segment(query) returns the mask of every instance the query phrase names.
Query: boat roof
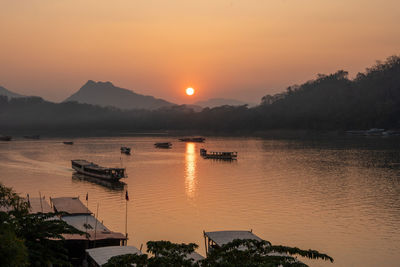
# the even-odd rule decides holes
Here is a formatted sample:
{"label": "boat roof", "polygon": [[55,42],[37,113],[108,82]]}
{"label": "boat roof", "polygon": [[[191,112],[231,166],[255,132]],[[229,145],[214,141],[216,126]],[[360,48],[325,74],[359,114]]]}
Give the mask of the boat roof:
{"label": "boat roof", "polygon": [[[61,219],[70,225],[83,232],[87,232],[90,236],[89,235],[89,240],[113,239],[125,240],[127,238],[122,233],[110,231],[106,226],[91,215],[77,215],[75,216],[63,216]],[[87,240],[86,236],[77,234],[67,234],[63,235],[65,239],[70,240]],[[96,225],[97,222],[97,227]]]}
{"label": "boat roof", "polygon": [[111,257],[116,256],[128,254],[142,254],[136,247],[132,246],[109,246],[105,247],[95,248],[90,249],[86,249],[86,251],[91,258],[100,266],[106,264]]}
{"label": "boat roof", "polygon": [[92,162],[88,162],[90,161],[79,159],[75,159],[77,160],[70,160],[73,162],[78,164],[82,166],[88,167],[92,169],[103,170],[108,170],[112,169],[113,170],[121,170],[125,168],[113,168],[103,167],[96,164]]}
{"label": "boat roof", "polygon": [[51,203],[52,201],[55,210],[59,212],[65,212],[70,214],[70,215],[91,214],[93,213],[80,201],[79,197],[61,197],[59,198],[51,198]]}
{"label": "boat roof", "polygon": [[43,198],[41,199],[36,197],[34,198],[30,197],[29,200],[30,204],[30,208],[29,210],[31,214],[39,213],[47,213],[54,212],[49,203]]}
{"label": "boat roof", "polygon": [[[85,224],[89,225],[88,226],[87,230],[94,230],[96,227],[96,231],[103,232],[109,232],[111,231],[93,216],[91,215],[77,215],[75,216],[63,216],[61,219],[70,225],[81,231],[86,231]],[[96,226],[96,221],[97,223],[97,229]]]}
{"label": "boat roof", "polygon": [[204,232],[205,237],[206,236],[215,243],[219,246],[221,246],[233,241],[233,240],[238,239],[250,239],[260,241],[262,241],[262,239],[254,234],[250,231],[245,231],[239,230],[241,231],[220,231],[208,232]]}
{"label": "boat roof", "polygon": [[[53,212],[53,210],[49,204],[45,199],[42,199],[42,206],[40,203],[40,198],[29,198],[30,205],[29,212],[31,214],[35,214],[40,212],[43,213],[48,213]],[[12,210],[13,208],[10,206],[0,206],[0,211],[4,212],[8,212]],[[26,201],[27,201],[26,197],[25,200]],[[43,211],[42,209],[43,207]]]}

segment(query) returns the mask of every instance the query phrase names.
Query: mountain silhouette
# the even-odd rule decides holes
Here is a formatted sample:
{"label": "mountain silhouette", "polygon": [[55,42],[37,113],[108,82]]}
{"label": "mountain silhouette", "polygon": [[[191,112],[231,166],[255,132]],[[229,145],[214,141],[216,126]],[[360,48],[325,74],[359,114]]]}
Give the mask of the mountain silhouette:
{"label": "mountain silhouette", "polygon": [[151,110],[176,105],[162,99],[158,99],[151,96],[147,96],[139,94],[127,89],[116,87],[110,82],[97,82],[90,80],[85,84],[79,90],[64,101],[65,102],[75,101],[79,103],[83,103],[101,106],[109,106],[116,107],[120,109],[149,109]]}
{"label": "mountain silhouette", "polygon": [[8,97],[9,98],[15,98],[24,97],[24,96],[10,91],[5,88],[1,86],[0,87],[0,95],[3,95]]}
{"label": "mountain silhouette", "polygon": [[250,107],[255,106],[258,104],[245,102],[233,99],[217,98],[211,98],[211,99],[200,101],[195,102],[195,104],[204,108],[207,107],[211,108],[215,107],[228,105],[233,106],[249,105]]}

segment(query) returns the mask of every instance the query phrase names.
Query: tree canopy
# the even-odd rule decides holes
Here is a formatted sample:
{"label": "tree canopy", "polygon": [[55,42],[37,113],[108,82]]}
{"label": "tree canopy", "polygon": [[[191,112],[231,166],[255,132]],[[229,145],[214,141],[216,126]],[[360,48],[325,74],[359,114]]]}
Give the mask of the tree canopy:
{"label": "tree canopy", "polygon": [[231,242],[220,247],[213,248],[204,260],[196,262],[188,257],[198,245],[194,244],[175,244],[168,241],[150,241],[146,243],[148,247],[147,251],[153,255],[150,259],[147,255],[142,255],[130,254],[112,257],[104,267],[131,266],[134,264],[138,267],[173,266],[191,266],[195,267],[199,266],[208,267],[253,267],[260,266],[271,267],[278,266],[307,267],[307,265],[296,259],[296,255],[312,259],[321,259],[333,262],[333,258],[327,255],[314,250],[303,250],[296,247],[290,247],[278,245],[272,245],[269,241],[243,240],[236,239]]}
{"label": "tree canopy", "polygon": [[50,264],[65,266],[70,265],[65,247],[63,241],[64,239],[63,234],[79,234],[83,235],[84,233],[76,229],[57,217],[60,213],[45,213],[29,214],[29,202],[19,196],[10,188],[5,187],[0,182],[0,208],[2,208],[0,212],[0,262],[6,266],[47,266]]}
{"label": "tree canopy", "polygon": [[72,133],[70,129],[79,129],[79,134],[98,132],[107,133],[115,133],[115,131],[158,131],[165,130],[188,131],[210,133],[224,133],[237,134],[276,129],[344,130],[377,128],[400,129],[400,56],[391,56],[384,62],[380,62],[368,69],[364,73],[360,73],[353,79],[349,79],[347,71],[341,70],[331,74],[318,74],[316,79],[308,81],[300,85],[293,85],[288,87],[285,92],[273,95],[267,95],[262,98],[259,106],[252,108],[245,106],[223,106],[212,108],[205,108],[199,113],[184,105],[161,108],[157,110],[143,110],[139,109],[125,110],[120,110],[116,108],[96,106],[74,102],[52,103],[37,97],[29,98],[14,98],[0,97],[0,131],[7,132],[30,131],[52,133]]}

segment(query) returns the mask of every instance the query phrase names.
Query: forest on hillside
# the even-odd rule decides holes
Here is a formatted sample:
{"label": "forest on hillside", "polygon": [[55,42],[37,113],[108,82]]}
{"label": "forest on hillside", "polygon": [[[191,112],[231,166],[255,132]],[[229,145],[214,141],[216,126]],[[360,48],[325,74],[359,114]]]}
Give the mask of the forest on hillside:
{"label": "forest on hillside", "polygon": [[400,56],[392,56],[383,62],[379,62],[364,72],[359,74],[353,79],[349,79],[348,72],[341,70],[329,75],[318,74],[316,78],[300,85],[289,86],[286,91],[278,94],[264,96],[261,100],[261,104],[252,108],[245,106],[223,106],[212,108],[205,108],[201,112],[197,112],[186,106],[176,106],[154,110],[121,110],[114,108],[96,106],[74,102],[54,103],[46,101],[38,97],[14,98],[0,97],[0,134],[20,132],[33,132],[43,134],[50,132],[83,132],[100,131],[114,133],[121,131],[165,131],[169,130],[223,133],[249,133],[277,129],[283,129],[290,130],[294,129],[335,131],[373,128],[400,129]]}

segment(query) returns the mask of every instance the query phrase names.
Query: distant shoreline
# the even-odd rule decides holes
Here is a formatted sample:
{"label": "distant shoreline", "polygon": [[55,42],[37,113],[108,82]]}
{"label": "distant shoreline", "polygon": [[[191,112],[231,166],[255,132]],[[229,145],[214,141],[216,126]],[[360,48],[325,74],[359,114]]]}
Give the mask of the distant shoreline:
{"label": "distant shoreline", "polygon": [[24,131],[18,131],[6,132],[6,134],[12,136],[14,140],[30,140],[23,137],[25,136],[34,134],[36,135],[40,135],[40,139],[57,138],[82,138],[105,137],[136,137],[140,136],[157,137],[157,136],[164,137],[174,137],[193,136],[214,137],[258,138],[275,139],[300,139],[338,137],[360,138],[360,136],[352,136],[346,135],[345,131],[327,131],[305,130],[286,130],[282,129],[280,130],[271,130],[250,132],[248,131],[224,132],[212,131],[180,131],[176,130],[170,131],[145,131],[141,132],[137,131],[101,131],[101,130],[86,132],[88,131],[72,131],[66,132],[50,131],[44,134],[37,131],[32,132]]}

